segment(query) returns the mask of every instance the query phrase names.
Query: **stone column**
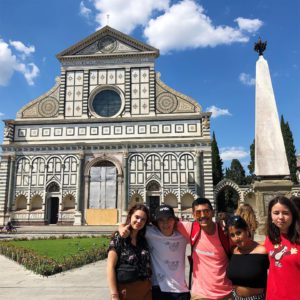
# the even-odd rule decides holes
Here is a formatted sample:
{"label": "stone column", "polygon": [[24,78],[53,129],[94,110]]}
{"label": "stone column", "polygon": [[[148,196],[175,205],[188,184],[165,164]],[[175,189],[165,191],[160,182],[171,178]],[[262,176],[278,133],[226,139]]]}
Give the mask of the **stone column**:
{"label": "stone column", "polygon": [[201,152],[198,150],[196,150],[196,162],[195,179],[195,186],[196,194],[197,198],[201,197],[201,169],[200,171],[201,165]]}
{"label": "stone column", "polygon": [[7,212],[10,212],[13,200],[15,187],[15,161],[16,157],[14,154],[10,156],[10,160],[9,175],[9,180],[8,195],[8,199]]}
{"label": "stone column", "polygon": [[[126,190],[122,187],[123,179],[121,175],[121,174],[117,176],[117,203],[118,217],[118,221],[119,223],[123,223],[122,216],[123,211],[128,209],[126,208],[128,207],[124,208],[122,207],[123,197],[126,199],[126,195],[128,194],[128,190],[126,193]],[[125,202],[124,205],[126,205],[126,200],[123,202]]]}
{"label": "stone column", "polygon": [[83,218],[82,223],[86,225],[86,216],[88,205],[89,195],[90,175],[88,174],[84,176],[84,184],[85,188],[84,195],[84,205],[83,214]]}
{"label": "stone column", "polygon": [[128,194],[129,190],[128,183],[128,151],[124,151],[123,154],[123,161],[124,183],[124,210],[128,211]]}
{"label": "stone column", "polygon": [[75,208],[74,223],[74,225],[82,225],[82,199],[83,201],[82,194],[82,186],[84,183],[82,182],[83,176],[82,172],[83,173],[84,158],[84,154],[83,152],[79,154],[79,160],[77,178],[77,191]]}

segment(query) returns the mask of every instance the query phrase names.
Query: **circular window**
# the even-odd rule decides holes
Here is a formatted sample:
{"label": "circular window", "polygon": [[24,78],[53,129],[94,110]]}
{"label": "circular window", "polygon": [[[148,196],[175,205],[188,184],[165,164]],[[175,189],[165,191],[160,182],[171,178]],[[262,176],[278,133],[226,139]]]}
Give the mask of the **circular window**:
{"label": "circular window", "polygon": [[122,100],[120,94],[114,90],[108,89],[104,90],[102,90],[95,95],[92,101],[92,108],[96,114],[102,117],[111,117],[117,115],[121,109],[122,105]]}

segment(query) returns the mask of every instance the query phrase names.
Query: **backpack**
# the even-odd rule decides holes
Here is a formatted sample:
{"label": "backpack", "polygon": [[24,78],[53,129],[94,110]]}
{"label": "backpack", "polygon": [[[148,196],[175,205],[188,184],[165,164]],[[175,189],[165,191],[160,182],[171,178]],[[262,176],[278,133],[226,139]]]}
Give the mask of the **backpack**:
{"label": "backpack", "polygon": [[[190,266],[189,277],[189,289],[191,289],[192,276],[193,266],[193,258],[192,258],[194,247],[201,235],[201,228],[200,224],[196,221],[193,221],[190,236],[191,253],[188,257],[189,262]],[[231,254],[231,247],[229,238],[225,234],[221,226],[217,223],[217,229],[219,238],[221,243],[228,258],[230,258]]]}

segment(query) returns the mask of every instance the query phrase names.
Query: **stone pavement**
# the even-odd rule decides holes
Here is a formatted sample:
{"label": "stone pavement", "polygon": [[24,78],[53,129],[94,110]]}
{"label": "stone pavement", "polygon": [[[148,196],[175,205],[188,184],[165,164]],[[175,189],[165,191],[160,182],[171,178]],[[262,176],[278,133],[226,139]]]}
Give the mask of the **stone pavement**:
{"label": "stone pavement", "polygon": [[62,299],[67,300],[105,300],[110,299],[110,295],[107,283],[106,274],[106,260],[94,263],[75,269],[61,273],[48,277],[43,277],[25,269],[25,268],[1,255],[0,256],[0,300],[35,300],[39,299],[46,300],[58,300]]}
{"label": "stone pavement", "polygon": [[[75,269],[47,277],[40,276],[26,269],[17,263],[8,259],[0,254],[0,300],[35,300],[39,299],[46,300],[57,300],[61,299],[68,300],[103,300],[110,299],[110,295],[106,277],[106,260],[94,263]],[[94,235],[111,234],[116,228],[116,226],[26,226],[22,227],[17,227],[17,234],[10,234],[0,233],[0,240],[28,237],[28,238],[35,237],[68,235],[72,236],[81,235]]]}

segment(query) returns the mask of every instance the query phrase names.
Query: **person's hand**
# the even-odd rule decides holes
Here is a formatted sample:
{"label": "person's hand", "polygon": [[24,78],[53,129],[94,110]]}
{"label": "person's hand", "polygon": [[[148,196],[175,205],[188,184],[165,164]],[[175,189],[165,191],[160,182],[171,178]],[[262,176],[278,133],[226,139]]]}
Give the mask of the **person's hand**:
{"label": "person's hand", "polygon": [[123,238],[127,238],[130,234],[130,224],[128,225],[121,225],[119,226],[119,230],[118,230],[121,237]]}

